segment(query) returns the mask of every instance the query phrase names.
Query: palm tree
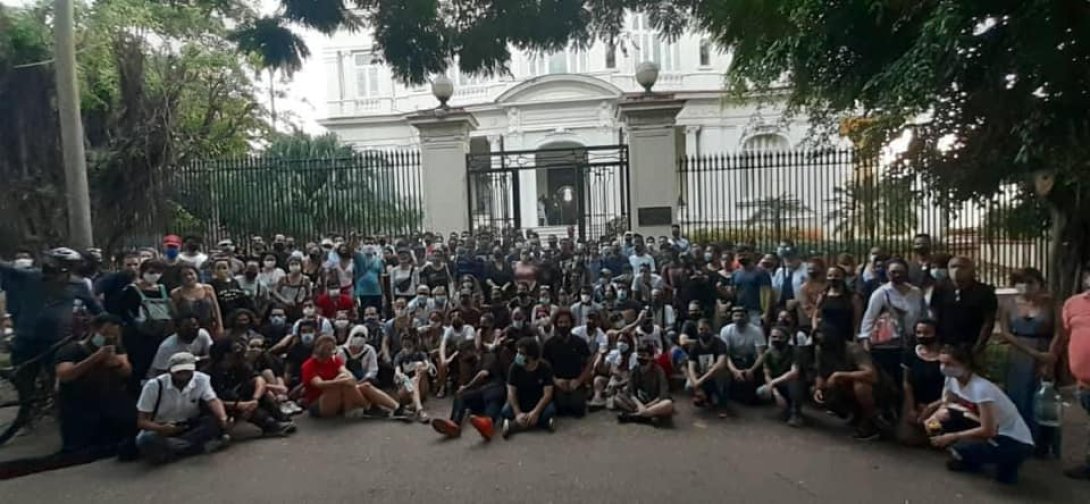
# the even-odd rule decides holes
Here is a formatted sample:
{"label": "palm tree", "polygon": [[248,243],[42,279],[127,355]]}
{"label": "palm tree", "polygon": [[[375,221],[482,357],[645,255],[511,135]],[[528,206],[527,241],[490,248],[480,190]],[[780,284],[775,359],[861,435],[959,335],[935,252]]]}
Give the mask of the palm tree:
{"label": "palm tree", "polygon": [[901,235],[911,232],[917,227],[919,220],[916,210],[923,196],[921,192],[913,187],[915,182],[914,176],[887,174],[876,182],[872,177],[859,177],[842,186],[834,188],[834,196],[826,201],[834,206],[834,210],[826,214],[826,221],[833,224],[835,232],[841,236],[863,239],[874,240],[882,236],[887,237]]}
{"label": "palm tree", "polygon": [[751,228],[762,223],[771,223],[773,231],[773,238],[777,241],[784,237],[783,229],[786,221],[802,218],[813,213],[812,210],[794,195],[784,193],[778,196],[770,197],[738,203],[737,208],[741,210],[746,209],[752,210],[746,221],[746,225]]}
{"label": "palm tree", "polygon": [[304,40],[285,26],[281,18],[273,17],[264,17],[242,26],[229,34],[228,39],[236,43],[241,51],[257,58],[259,68],[269,73],[269,91],[271,122],[272,129],[275,130],[277,116],[275,102],[275,78],[278,71],[289,77],[303,67],[303,61],[310,56],[310,51]]}

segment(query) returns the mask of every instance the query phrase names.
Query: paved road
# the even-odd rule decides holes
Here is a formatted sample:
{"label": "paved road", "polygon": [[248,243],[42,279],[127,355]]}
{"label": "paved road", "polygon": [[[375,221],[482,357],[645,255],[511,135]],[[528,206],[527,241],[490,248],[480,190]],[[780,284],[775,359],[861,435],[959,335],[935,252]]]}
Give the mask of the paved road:
{"label": "paved road", "polygon": [[[293,438],[243,441],[222,452],[159,468],[107,461],[0,482],[0,495],[5,503],[66,502],[123,504],[145,502],[157,504],[395,502],[552,503],[774,503],[797,502],[869,503],[963,502],[967,503],[1088,502],[1090,484],[1063,479],[1057,462],[1031,462],[1023,472],[1023,482],[1015,488],[999,486],[989,478],[946,473],[941,453],[900,448],[890,443],[861,443],[850,440],[846,429],[818,417],[819,425],[797,431],[769,419],[771,409],[743,409],[737,418],[725,421],[683,409],[672,428],[659,430],[641,425],[617,425],[605,411],[580,421],[562,419],[557,433],[526,433],[484,444],[472,429],[455,441],[441,440],[429,427],[369,420],[360,421],[300,419],[300,432]],[[447,401],[432,402],[433,411],[446,411]],[[1073,458],[1079,447],[1069,443],[1066,450]]]}

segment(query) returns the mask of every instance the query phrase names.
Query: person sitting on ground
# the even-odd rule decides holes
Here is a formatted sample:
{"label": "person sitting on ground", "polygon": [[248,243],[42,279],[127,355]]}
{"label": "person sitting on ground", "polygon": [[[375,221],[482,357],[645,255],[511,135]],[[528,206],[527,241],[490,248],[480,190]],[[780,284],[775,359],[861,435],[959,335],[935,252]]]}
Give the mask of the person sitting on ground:
{"label": "person sitting on ground", "polygon": [[339,346],[345,344],[353,327],[350,313],[344,309],[336,313],[332,321],[334,329],[333,335]]}
{"label": "person sitting on ground", "polygon": [[888,376],[884,375],[874,364],[869,354],[860,344],[835,337],[826,337],[824,331],[816,330],[812,336],[815,345],[815,378],[813,396],[814,401],[843,418],[851,418],[856,430],[853,437],[860,440],[875,440],[880,434],[876,421],[880,406],[888,403],[892,390]]}
{"label": "person sitting on ground", "polygon": [[723,327],[719,335],[727,347],[729,357],[727,361],[730,381],[728,395],[733,400],[753,405],[756,401],[756,389],[763,380],[763,375],[759,374],[761,357],[765,351],[767,345],[764,333],[760,326],[751,323],[745,308],[739,306],[731,310],[732,323]]}
{"label": "person sitting on ground", "polygon": [[593,408],[605,407],[609,409],[614,409],[614,398],[628,387],[630,372],[637,364],[634,340],[630,333],[623,332],[618,336],[615,348],[607,351],[604,345],[596,355],[594,367],[595,373],[593,384],[594,396],[587,405]]}
{"label": "person sitting on ground", "polygon": [[276,401],[281,411],[287,415],[291,415],[302,412],[302,408],[288,398],[290,390],[285,379],[285,367],[283,361],[270,353],[267,349],[267,344],[263,338],[259,337],[248,341],[245,356],[247,363],[254,372],[261,376],[265,381],[266,394]]}
{"label": "person sitting on ground", "polygon": [[213,389],[224,405],[229,416],[236,420],[246,421],[260,428],[264,436],[285,436],[295,432],[295,426],[281,410],[278,403],[266,394],[266,381],[249,364],[245,357],[247,343],[242,340],[224,339],[213,345],[208,364],[205,369],[210,378]]}
{"label": "person sitting on ground", "polygon": [[800,427],[803,423],[801,412],[804,391],[801,371],[797,361],[796,352],[801,351],[798,347],[788,344],[792,330],[782,326],[773,327],[769,335],[770,347],[758,360],[764,371],[765,384],[757,390],[757,397],[763,400],[772,400],[784,411],[782,416],[790,427]]}
{"label": "person sitting on ground", "polygon": [[114,315],[100,314],[91,322],[89,334],[83,340],[70,342],[57,351],[55,362],[55,373],[58,380],[58,406],[62,445],[62,451],[70,453],[86,452],[96,456],[109,456],[114,453],[127,456],[133,452],[131,442],[136,432],[136,420],[133,401],[125,389],[125,384],[132,370],[124,348],[120,344],[122,320]]}
{"label": "person sitting on ground", "polygon": [[654,348],[645,342],[636,352],[636,366],[631,369],[628,386],[615,396],[614,404],[622,411],[617,417],[619,423],[646,423],[656,426],[661,426],[668,422],[674,412],[673,402],[669,394],[669,385],[666,374],[654,361]]}
{"label": "person sitting on ground", "polygon": [[390,417],[403,417],[403,408],[392,398],[368,383],[359,383],[345,367],[344,361],[335,355],[336,343],[332,336],[321,336],[314,342],[314,355],[302,365],[302,379],[305,391],[304,400],[312,416],[321,418],[342,415],[349,419],[365,417],[368,407],[377,406],[385,410]]}
{"label": "person sitting on ground", "polygon": [[166,372],[170,357],[179,352],[187,352],[201,359],[208,357],[213,341],[211,335],[204,329],[199,327],[198,317],[190,313],[182,313],[175,317],[176,333],[163,340],[158,349],[150,367],[147,377],[153,378]]}
{"label": "person sitting on ground", "polygon": [[293,393],[289,394],[294,398],[297,397],[301,384],[299,380],[303,363],[310,358],[314,351],[315,342],[318,336],[317,331],[317,324],[312,320],[303,319],[297,324],[298,332],[294,335],[283,339],[270,349],[268,353],[283,359],[284,365],[284,380]]}
{"label": "person sitting on ground", "polygon": [[402,348],[393,360],[397,396],[400,404],[409,404],[421,420],[426,420],[427,416],[423,407],[423,400],[427,397],[429,388],[429,376],[433,369],[430,364],[429,356],[419,345],[419,338],[408,335],[402,340]]}
{"label": "person sitting on ground", "polygon": [[557,413],[581,417],[586,414],[587,400],[585,387],[590,379],[593,365],[589,346],[586,341],[572,334],[573,319],[570,312],[566,309],[559,309],[553,317],[554,334],[543,346],[542,356],[550,365],[555,375],[555,399]]}
{"label": "person sitting on ground", "polygon": [[924,422],[928,416],[923,414],[929,405],[941,399],[945,378],[941,372],[939,361],[941,346],[938,342],[937,325],[932,319],[925,319],[916,323],[915,332],[916,348],[911,352],[906,354],[903,369],[903,399],[899,437],[904,444],[922,444],[926,442]]}
{"label": "person sitting on ground", "polygon": [[338,274],[334,272],[330,272],[326,282],[326,289],[315,296],[314,304],[318,309],[320,315],[327,318],[331,319],[335,318],[338,313],[343,311],[350,313],[350,320],[355,318],[357,311],[355,305],[355,300],[351,295],[344,292],[338,284],[339,280]]}
{"label": "person sitting on ground", "polygon": [[245,342],[252,338],[261,336],[255,329],[257,322],[257,316],[251,311],[247,309],[237,309],[228,315],[226,323],[226,335],[227,339],[237,339]]}
{"label": "person sitting on ground", "polygon": [[467,381],[459,386],[455,394],[450,419],[434,419],[431,424],[436,431],[449,437],[459,437],[467,412],[470,423],[487,442],[492,438],[495,423],[500,421],[500,414],[506,398],[506,392],[496,356],[489,352],[479,352],[474,343],[462,340],[459,344],[459,361],[464,371],[459,375],[467,377]]}
{"label": "person sitting on ground", "polygon": [[[700,319],[697,325],[698,337],[687,350],[688,358],[686,370],[687,378],[686,389],[691,390],[693,394],[693,402],[695,406],[700,407],[712,406],[719,409],[726,408],[728,399],[727,354],[727,345],[713,334],[710,319]],[[725,412],[721,412],[720,416],[725,418]]]}
{"label": "person sitting on ground", "polygon": [[317,333],[321,335],[334,335],[334,327],[328,318],[318,313],[318,309],[312,300],[308,300],[303,303],[302,311],[303,317],[294,322],[291,333],[294,335],[298,335],[300,331],[300,326],[303,321],[311,321],[317,329]]}
{"label": "person sitting on ground", "polygon": [[368,330],[366,326],[360,325],[352,328],[351,332],[345,344],[338,347],[337,355],[345,362],[345,366],[359,383],[366,382],[378,387],[377,379],[379,370],[377,351],[372,345],[368,344]]}
{"label": "person sitting on ground", "polygon": [[455,363],[462,340],[476,342],[476,334],[473,327],[464,322],[462,309],[456,306],[448,313],[450,325],[444,328],[439,348],[439,359],[437,363],[438,373],[438,390],[436,397],[441,398],[446,395],[447,380],[451,377],[451,372],[457,370],[451,368]]}
{"label": "person sitting on ground", "polygon": [[556,408],[553,403],[554,381],[552,367],[541,358],[541,348],[536,339],[530,338],[523,338],[516,343],[517,353],[511,368],[508,372],[507,388],[507,402],[500,414],[503,418],[501,433],[506,440],[515,432],[537,428],[555,431]]}
{"label": "person sitting on ground", "polygon": [[180,352],[170,356],[166,368],[168,372],[147,381],[144,385],[137,403],[139,433],[136,438],[136,445],[142,457],[154,464],[166,463],[181,457],[216,451],[225,446],[229,439],[223,432],[231,426],[224,406],[213,390],[209,376],[196,370],[197,357],[187,352]]}
{"label": "person sitting on ground", "polygon": [[[1007,484],[1016,484],[1020,465],[1033,453],[1034,443],[1031,432],[1013,403],[1000,388],[974,371],[971,347],[948,345],[941,350],[939,357],[941,373],[946,377],[942,399],[928,408],[930,415],[926,423],[931,435],[931,445],[948,449],[951,458],[947,462],[948,470],[960,472],[977,472],[987,465],[996,464],[996,481]],[[954,405],[966,407],[966,410],[954,409]]]}
{"label": "person sitting on ground", "polygon": [[601,351],[608,350],[609,340],[606,334],[602,329],[601,314],[597,311],[590,311],[585,314],[585,324],[572,329],[571,333],[587,342],[589,348],[592,353],[597,353]]}

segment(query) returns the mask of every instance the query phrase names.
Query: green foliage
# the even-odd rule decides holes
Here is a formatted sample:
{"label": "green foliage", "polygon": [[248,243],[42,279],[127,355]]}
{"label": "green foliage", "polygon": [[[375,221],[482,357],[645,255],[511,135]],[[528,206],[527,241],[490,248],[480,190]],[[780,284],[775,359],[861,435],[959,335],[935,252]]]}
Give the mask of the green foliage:
{"label": "green foliage", "polygon": [[922,194],[914,188],[914,176],[899,174],[888,174],[877,180],[872,176],[859,176],[842,186],[833,189],[834,197],[829,201],[835,208],[826,216],[838,235],[860,239],[871,239],[903,236],[917,229],[918,221],[917,207],[922,203]]}

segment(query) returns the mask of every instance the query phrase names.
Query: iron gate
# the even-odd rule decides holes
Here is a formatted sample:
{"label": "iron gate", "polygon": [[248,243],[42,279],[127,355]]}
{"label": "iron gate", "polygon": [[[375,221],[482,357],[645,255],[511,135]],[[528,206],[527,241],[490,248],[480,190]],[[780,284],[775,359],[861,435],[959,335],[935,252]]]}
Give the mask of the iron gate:
{"label": "iron gate", "polygon": [[627,145],[550,148],[531,150],[467,154],[467,177],[468,209],[472,231],[489,230],[497,233],[508,229],[575,228],[580,239],[609,237],[628,228],[630,216],[628,158]]}

